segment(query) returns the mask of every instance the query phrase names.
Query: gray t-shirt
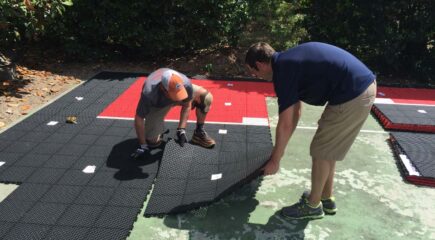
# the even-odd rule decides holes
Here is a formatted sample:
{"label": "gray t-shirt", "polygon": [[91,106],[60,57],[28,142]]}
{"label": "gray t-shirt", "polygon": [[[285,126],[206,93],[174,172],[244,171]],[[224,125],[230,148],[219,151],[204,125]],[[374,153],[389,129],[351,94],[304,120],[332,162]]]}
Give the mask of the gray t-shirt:
{"label": "gray t-shirt", "polygon": [[142,90],[140,99],[136,110],[136,114],[141,117],[145,118],[152,108],[162,108],[173,105],[178,102],[176,102],[170,99],[164,94],[160,88],[159,84],[160,84],[163,72],[167,71],[171,71],[176,74],[180,76],[183,80],[183,84],[188,94],[188,99],[186,100],[191,100],[193,96],[193,91],[192,84],[189,78],[185,75],[174,70],[167,68],[160,68],[150,74],[144,84]]}

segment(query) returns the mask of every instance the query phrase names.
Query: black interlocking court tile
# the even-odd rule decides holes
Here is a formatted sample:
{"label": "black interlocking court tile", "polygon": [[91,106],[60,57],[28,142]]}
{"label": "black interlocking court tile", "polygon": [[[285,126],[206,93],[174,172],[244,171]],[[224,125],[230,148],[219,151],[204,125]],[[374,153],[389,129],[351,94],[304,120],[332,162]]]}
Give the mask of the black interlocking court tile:
{"label": "black interlocking court tile", "polygon": [[40,132],[33,132],[31,131],[27,133],[18,140],[23,141],[38,142],[42,142],[43,141],[50,136],[50,133]]}
{"label": "black interlocking court tile", "polygon": [[163,214],[173,212],[177,210],[177,209],[181,204],[183,199],[183,195],[182,194],[170,195],[159,195],[158,193],[154,193],[154,190],[153,192],[148,203],[146,208],[145,213],[146,216],[159,214]]}
{"label": "black interlocking court tile", "polygon": [[71,144],[65,144],[67,145],[63,145],[61,149],[57,152],[57,154],[64,155],[80,156],[91,146],[87,145]]}
{"label": "black interlocking court tile", "polygon": [[1,202],[0,207],[0,221],[11,222],[17,222],[23,217],[26,212],[32,208],[35,203],[35,202],[14,201],[12,200],[6,199]]}
{"label": "black interlocking court tile", "polygon": [[115,127],[121,127],[130,128],[134,128],[134,123],[131,121],[127,121],[123,120],[125,121],[115,121],[112,126]]}
{"label": "black interlocking court tile", "polygon": [[45,239],[50,240],[79,240],[83,239],[90,230],[90,228],[79,227],[63,226],[54,226],[46,236]]}
{"label": "black interlocking court tile", "polygon": [[8,182],[19,183],[23,182],[31,176],[29,175],[33,174],[33,172],[37,171],[37,168],[31,167],[26,167],[13,166],[9,167],[3,171],[2,172],[0,176],[0,182]]}
{"label": "black interlocking court tile", "polygon": [[411,162],[423,177],[433,178],[435,183],[435,163],[433,160],[435,157],[435,152],[433,146],[435,138],[435,134],[416,133],[394,132],[391,134],[397,142],[407,156]]}
{"label": "black interlocking court tile", "polygon": [[[145,211],[145,216],[164,213],[185,211],[213,201],[236,188],[247,182],[259,173],[257,169],[261,167],[269,158],[272,147],[270,132],[268,127],[254,127],[248,126],[245,133],[241,132],[230,132],[222,137],[221,148],[208,150],[203,148],[192,150],[191,145],[187,145],[187,148],[180,150],[178,145],[171,140],[166,146],[159,172],[155,184],[153,191]],[[262,140],[247,144],[246,134],[263,139]],[[254,159],[247,160],[248,155]],[[247,167],[248,163],[254,166]],[[252,147],[248,148],[252,143]]]}
{"label": "black interlocking court tile", "polygon": [[112,187],[116,187],[120,184],[120,180],[116,179],[113,172],[99,172],[97,171],[94,175],[94,176],[89,183],[90,186]]}
{"label": "black interlocking court tile", "polygon": [[7,199],[11,200],[12,201],[37,201],[42,198],[43,195],[50,189],[52,185],[44,184],[22,183],[9,195],[8,195]]}
{"label": "black interlocking court tile", "polygon": [[239,152],[244,150],[242,149],[246,149],[247,144],[246,141],[242,142],[233,142],[223,141],[222,144],[221,151],[228,152]]}
{"label": "black interlocking court tile", "polygon": [[49,168],[54,168],[69,169],[75,162],[78,158],[78,156],[60,155],[52,155],[50,159],[49,159],[44,163],[44,167]]}
{"label": "black interlocking court tile", "polygon": [[80,193],[80,195],[75,201],[75,203],[79,204],[98,205],[105,205],[108,203],[115,191],[115,189],[113,188],[101,187],[93,187],[89,186],[82,189],[84,190]]}
{"label": "black interlocking court tile", "polygon": [[13,143],[10,141],[4,140],[0,140],[0,151],[1,151],[6,148]]}
{"label": "black interlocking court tile", "polygon": [[110,126],[104,133],[104,135],[111,136],[119,136],[123,137],[127,135],[131,129],[132,128],[118,127]]}
{"label": "black interlocking court tile", "polygon": [[74,169],[83,170],[85,167],[90,166],[95,166],[98,171],[100,169],[102,165],[106,163],[107,159],[106,157],[98,157],[84,156],[80,156],[82,157],[77,157],[77,159],[73,164],[72,169]]}
{"label": "black interlocking court tile", "polygon": [[14,223],[8,222],[0,221],[0,239],[4,239],[3,238],[6,234],[14,225]]}
{"label": "black interlocking court tile", "polygon": [[[2,154],[0,156],[0,161],[5,162],[8,166],[12,165],[16,162],[21,159],[21,157],[25,154],[19,153],[8,153],[2,152]],[[5,166],[4,164],[3,166]]]}
{"label": "black interlocking court tile", "polygon": [[8,148],[4,150],[4,152],[19,153],[20,153],[24,154],[29,152],[38,145],[38,142],[20,141],[18,142],[14,142],[14,144],[11,144]]}
{"label": "black interlocking court tile", "polygon": [[14,166],[21,166],[38,167],[42,166],[51,156],[52,155],[34,154],[28,154],[26,155],[14,164]]}
{"label": "black interlocking court tile", "polygon": [[375,108],[383,113],[383,115],[387,118],[394,124],[403,124],[422,125],[426,125],[433,126],[435,123],[433,120],[435,117],[435,106],[413,105],[409,105],[387,104],[375,104]]}
{"label": "black interlocking court tile", "polygon": [[55,224],[58,219],[64,212],[67,208],[67,205],[63,204],[51,203],[36,203],[23,217],[20,222],[38,224],[42,224],[51,225]]}
{"label": "black interlocking court tile", "polygon": [[130,232],[128,229],[117,229],[99,228],[92,228],[84,239],[87,240],[103,239],[118,240],[123,240],[127,238]]}
{"label": "black interlocking court tile", "polygon": [[26,239],[39,240],[43,240],[45,235],[49,230],[51,226],[45,225],[20,223],[19,223],[18,223],[8,232],[4,238],[4,240],[19,240]]}
{"label": "black interlocking court tile", "polygon": [[180,205],[191,205],[197,203],[209,202],[210,200],[215,198],[215,191],[208,191],[204,192],[199,192],[186,194]]}
{"label": "black interlocking court tile", "polygon": [[73,203],[77,198],[82,190],[82,186],[78,186],[56,185],[52,185],[51,189],[42,197],[40,201],[42,202],[49,203],[63,203],[61,204]]}
{"label": "black interlocking court tile", "polygon": [[124,137],[120,136],[108,136],[104,135],[100,137],[95,141],[94,145],[103,146],[109,146],[111,147],[125,140]]}
{"label": "black interlocking court tile", "polygon": [[98,135],[82,134],[78,134],[72,139],[71,139],[69,143],[72,144],[89,145],[93,144],[99,137]]}
{"label": "black interlocking court tile", "polygon": [[113,206],[119,206],[130,207],[141,208],[147,195],[148,191],[149,190],[141,190],[128,188],[120,187],[116,189],[116,190],[109,202],[108,205]]}
{"label": "black interlocking court tile", "polygon": [[64,144],[58,143],[39,143],[32,151],[31,153],[36,154],[53,154],[55,153],[64,146]]}
{"label": "black interlocking court tile", "polygon": [[102,126],[91,126],[82,128],[80,131],[81,134],[85,134],[100,135],[104,134],[104,133],[108,127],[109,126],[100,125]]}
{"label": "black interlocking court tile", "polygon": [[44,168],[37,169],[39,170],[34,171],[32,175],[26,179],[26,182],[35,183],[40,183],[53,184],[57,182],[63,175],[65,173],[65,169]]}
{"label": "black interlocking court tile", "polygon": [[11,128],[5,131],[0,134],[0,140],[12,141],[20,139],[23,136],[28,133],[28,131],[18,130],[15,129],[15,128]]}
{"label": "black interlocking court tile", "polygon": [[[156,174],[154,173],[148,173],[144,171],[140,171],[142,172],[136,172],[132,174],[131,175],[130,172],[127,172],[128,176],[127,178],[122,176],[125,174],[117,172],[114,176],[116,176],[114,177],[121,180],[121,185],[120,183],[119,187],[126,188],[132,188],[149,190],[155,178]],[[135,178],[131,178],[132,175],[136,177]],[[143,190],[138,190],[141,191]]]}
{"label": "black interlocking court tile", "polygon": [[132,229],[133,223],[135,222],[140,211],[140,208],[136,207],[137,208],[123,207],[111,206],[107,206],[102,212],[102,213],[95,224],[96,227],[101,228],[111,228],[128,229]]}
{"label": "black interlocking court tile", "polygon": [[[218,180],[212,180],[211,175],[209,178],[199,179],[188,179],[187,182],[185,193],[186,196],[194,193],[211,192],[213,197],[210,199],[213,199],[215,190],[216,190]],[[223,175],[221,176],[225,177],[227,176]]]}
{"label": "black interlocking court tile", "polygon": [[[66,124],[62,126],[55,132],[62,133],[64,133],[76,135],[81,132],[83,131],[84,126],[80,124]],[[63,120],[61,121],[66,121],[64,120]]]}
{"label": "black interlocking court tile", "polygon": [[62,185],[85,186],[86,186],[94,176],[94,174],[85,173],[81,170],[70,169],[65,172],[62,177],[58,180],[57,184]]}
{"label": "black interlocking court tile", "polygon": [[86,205],[72,205],[66,210],[57,223],[57,225],[66,226],[92,227],[102,212],[104,206]]}
{"label": "black interlocking court tile", "polygon": [[90,146],[87,150],[83,155],[83,156],[92,157],[108,157],[112,149],[112,146],[98,146],[92,145],[94,146]]}
{"label": "black interlocking court tile", "polygon": [[161,195],[182,195],[185,191],[187,184],[187,178],[182,179],[172,178],[167,178],[159,177],[156,181],[153,190],[153,192],[157,193]]}
{"label": "black interlocking court tile", "polygon": [[54,133],[47,138],[43,140],[43,142],[56,143],[67,143],[74,135],[70,133]]}
{"label": "black interlocking court tile", "polygon": [[[213,164],[211,165],[202,163],[202,159],[198,158],[197,158],[193,160],[190,170],[189,178],[192,179],[210,178],[212,174],[216,174],[219,170],[219,165],[217,164]],[[217,163],[217,156],[216,158],[215,157]]]}

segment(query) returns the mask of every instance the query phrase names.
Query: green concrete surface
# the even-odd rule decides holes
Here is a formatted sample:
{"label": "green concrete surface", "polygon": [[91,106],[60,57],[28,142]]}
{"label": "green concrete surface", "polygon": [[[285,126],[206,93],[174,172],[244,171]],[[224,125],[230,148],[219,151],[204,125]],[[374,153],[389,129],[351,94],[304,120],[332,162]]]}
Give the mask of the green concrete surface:
{"label": "green concrete surface", "polygon": [[[309,154],[309,145],[323,108],[304,105],[302,118],[287,148],[285,156],[282,160],[279,173],[256,180],[206,208],[182,214],[159,217],[144,218],[142,209],[130,235],[129,240],[168,239],[208,239],[212,240],[233,239],[391,239],[435,239],[435,188],[416,186],[403,181],[387,141],[388,135],[371,115],[367,121],[345,160],[336,165],[335,194],[339,212],[333,216],[326,216],[322,219],[313,221],[300,221],[283,219],[279,214],[280,209],[297,201],[304,190],[309,189],[310,185],[311,162]],[[274,138],[277,121],[277,105],[275,99],[267,99],[272,133]],[[4,185],[0,185],[0,199],[7,192]]]}

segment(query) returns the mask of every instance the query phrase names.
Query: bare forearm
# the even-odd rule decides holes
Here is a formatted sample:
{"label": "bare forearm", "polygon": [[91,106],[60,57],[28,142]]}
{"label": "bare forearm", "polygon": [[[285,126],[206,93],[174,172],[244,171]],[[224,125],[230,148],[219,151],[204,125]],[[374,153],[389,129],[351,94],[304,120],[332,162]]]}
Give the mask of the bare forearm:
{"label": "bare forearm", "polygon": [[284,154],[287,145],[292,135],[295,130],[300,117],[301,111],[301,107],[300,103],[297,103],[291,107],[280,115],[276,131],[276,138],[275,145],[273,151],[274,159],[280,160]]}
{"label": "bare forearm", "polygon": [[187,105],[183,105],[181,109],[180,114],[179,128],[186,128],[187,123],[190,111],[191,110],[190,103]]}

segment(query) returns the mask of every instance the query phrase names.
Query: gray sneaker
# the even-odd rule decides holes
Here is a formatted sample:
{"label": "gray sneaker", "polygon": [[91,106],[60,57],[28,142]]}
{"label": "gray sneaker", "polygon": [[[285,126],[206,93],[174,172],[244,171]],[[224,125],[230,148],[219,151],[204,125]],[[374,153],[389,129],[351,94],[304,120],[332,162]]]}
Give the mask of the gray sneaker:
{"label": "gray sneaker", "polygon": [[[321,202],[322,202],[323,210],[326,215],[335,215],[338,209],[337,208],[335,200],[335,197],[332,197],[328,199],[322,199]],[[302,196],[302,198],[304,198],[308,200],[309,194],[309,192],[307,191],[305,191]]]}
{"label": "gray sneaker", "polygon": [[321,203],[318,207],[314,208],[309,205],[307,195],[306,197],[304,192],[299,202],[288,207],[284,207],[281,211],[281,215],[287,218],[292,219],[320,219],[324,217],[324,212]]}
{"label": "gray sneaker", "polygon": [[328,215],[335,215],[337,211],[337,207],[336,205],[335,198],[333,197],[330,198],[325,200],[322,199],[323,211]]}

